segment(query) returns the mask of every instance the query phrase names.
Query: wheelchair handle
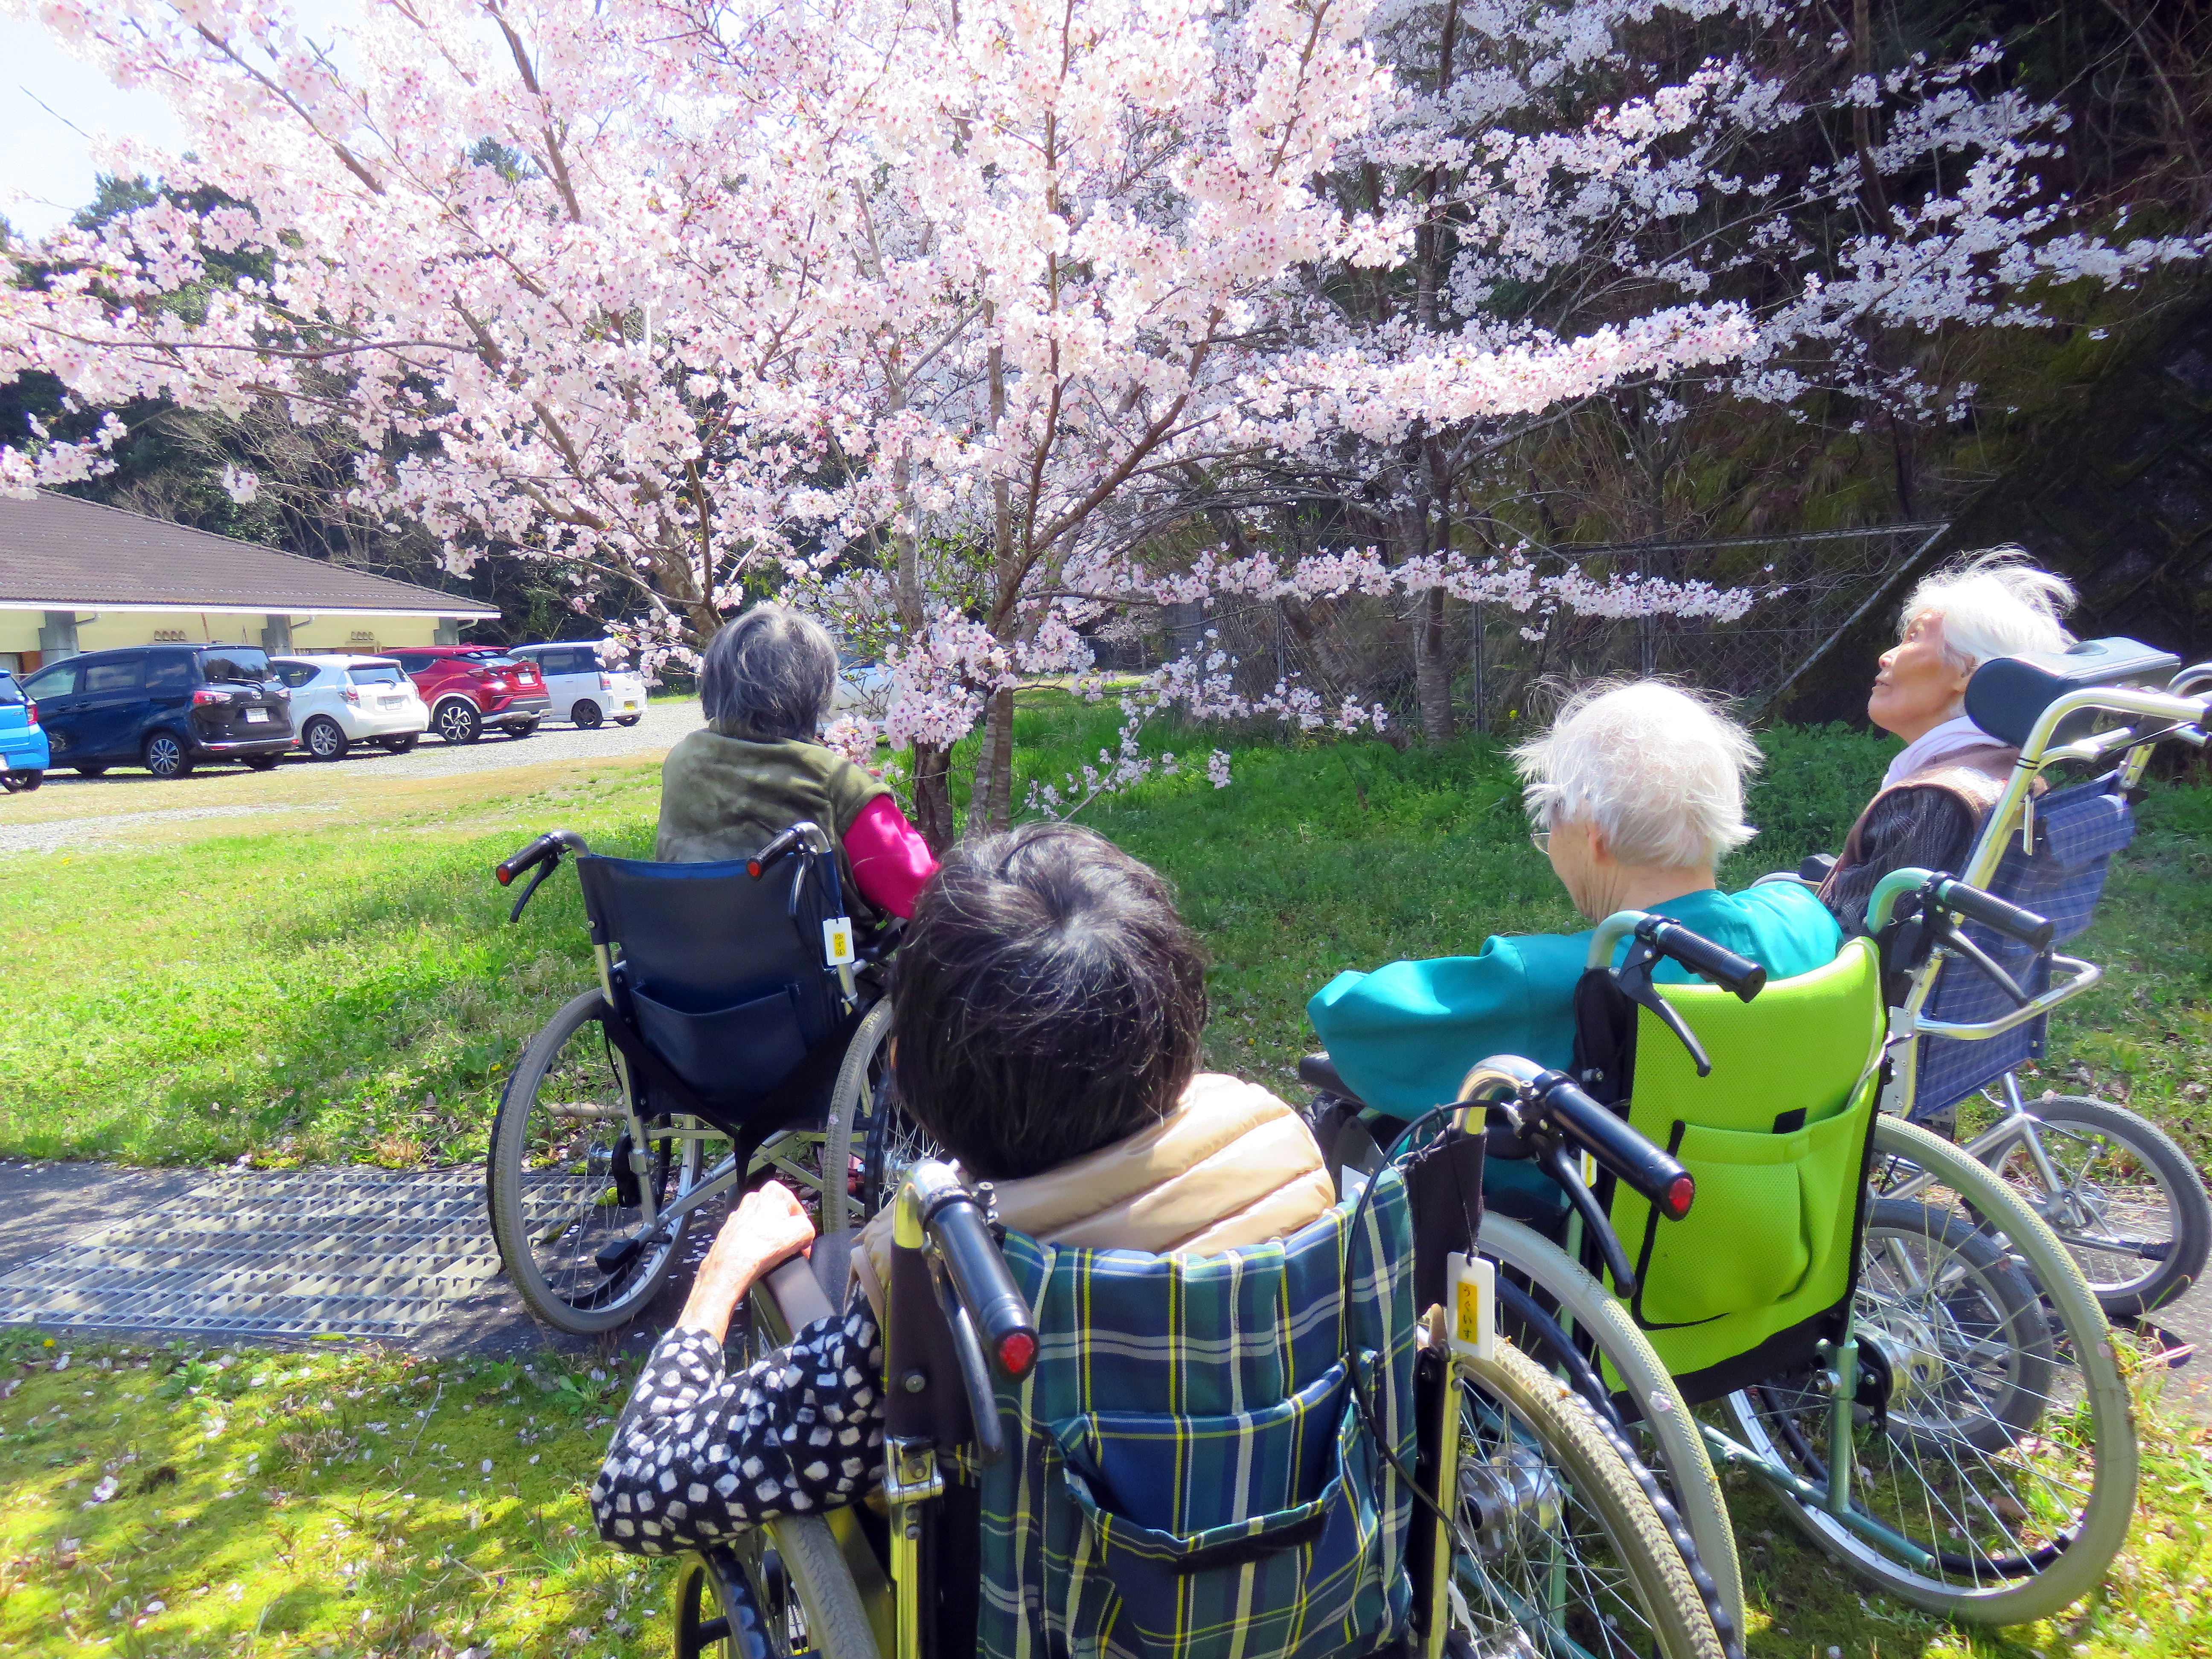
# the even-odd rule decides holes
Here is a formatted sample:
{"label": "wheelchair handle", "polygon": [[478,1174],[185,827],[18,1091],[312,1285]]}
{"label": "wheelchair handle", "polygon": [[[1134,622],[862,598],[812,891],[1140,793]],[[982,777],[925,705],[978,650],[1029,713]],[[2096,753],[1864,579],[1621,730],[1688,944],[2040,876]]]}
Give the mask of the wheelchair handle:
{"label": "wheelchair handle", "polygon": [[757,880],[784,857],[802,848],[820,856],[831,851],[830,839],[817,825],[810,821],[801,821],[780,832],[756,854],[745,861],[748,874]]}
{"label": "wheelchair handle", "polygon": [[[990,1363],[1006,1380],[1019,1382],[1033,1369],[1038,1352],[1038,1333],[1028,1307],[1015,1285],[993,1233],[982,1200],[953,1179],[936,1187],[923,1200],[922,1224],[936,1246],[959,1304],[971,1321]],[[972,1401],[978,1422],[995,1416],[995,1402],[988,1397]]]}
{"label": "wheelchair handle", "polygon": [[1940,877],[1929,884],[1935,903],[1969,920],[1984,924],[2039,952],[2050,947],[2055,934],[2055,924],[2043,916],[1950,878]]}
{"label": "wheelchair handle", "polygon": [[1469,1102],[1494,1095],[1502,1085],[1510,1089],[1519,1107],[1522,1129],[1550,1130],[1589,1153],[1599,1165],[1644,1198],[1668,1219],[1680,1220],[1689,1213],[1695,1198],[1695,1179],[1680,1161],[1583,1091],[1569,1077],[1516,1055],[1490,1057],[1468,1073],[1458,1097]]}
{"label": "wheelchair handle", "polygon": [[1635,927],[1636,936],[1650,942],[1657,951],[1747,1002],[1753,1000],[1765,987],[1767,971],[1760,965],[1665,918],[1649,915]]}
{"label": "wheelchair handle", "polygon": [[567,830],[556,830],[539,836],[494,867],[495,878],[501,886],[510,885],[518,876],[524,874],[548,858],[557,860],[564,848],[582,854],[589,850],[582,836]]}

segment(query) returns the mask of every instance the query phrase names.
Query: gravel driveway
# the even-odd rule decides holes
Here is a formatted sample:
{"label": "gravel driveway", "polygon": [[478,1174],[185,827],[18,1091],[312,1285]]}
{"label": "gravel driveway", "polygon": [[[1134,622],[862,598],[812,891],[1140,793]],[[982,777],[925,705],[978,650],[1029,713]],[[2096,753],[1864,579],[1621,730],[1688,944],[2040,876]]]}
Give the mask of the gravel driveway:
{"label": "gravel driveway", "polygon": [[254,774],[238,765],[204,764],[186,779],[164,782],[136,768],[118,768],[95,780],[67,770],[50,770],[39,793],[0,798],[0,854],[47,852],[103,842],[143,829],[198,820],[349,811],[386,781],[433,780],[514,769],[658,755],[702,723],[696,700],[652,702],[639,725],[626,728],[610,724],[586,732],[564,724],[547,724],[526,739],[488,734],[474,744],[450,745],[427,736],[407,755],[393,756],[371,744],[358,744],[339,763],[315,762],[296,750],[270,774]]}

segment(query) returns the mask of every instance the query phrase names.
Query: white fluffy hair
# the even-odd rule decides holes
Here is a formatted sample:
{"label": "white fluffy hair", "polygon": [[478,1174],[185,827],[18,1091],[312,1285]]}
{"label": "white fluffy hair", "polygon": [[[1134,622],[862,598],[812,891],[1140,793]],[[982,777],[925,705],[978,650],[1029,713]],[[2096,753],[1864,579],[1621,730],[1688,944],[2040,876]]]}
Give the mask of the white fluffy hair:
{"label": "white fluffy hair", "polygon": [[2022,653],[2059,653],[2074,641],[2060,620],[2075,604],[2075,590],[2065,579],[2035,567],[2030,553],[2010,544],[1970,553],[1922,579],[1906,601],[1900,619],[1901,629],[1925,611],[1941,617],[1945,658],[1955,670],[1969,672],[1991,658]]}
{"label": "white fluffy hair", "polygon": [[1742,820],[1744,775],[1757,769],[1761,757],[1748,732],[1711,702],[1678,687],[1652,679],[1587,687],[1565,704],[1547,732],[1513,750],[1531,821],[1543,828],[1583,821],[1599,827],[1613,857],[1625,863],[1679,868],[1707,866],[1755,834]]}

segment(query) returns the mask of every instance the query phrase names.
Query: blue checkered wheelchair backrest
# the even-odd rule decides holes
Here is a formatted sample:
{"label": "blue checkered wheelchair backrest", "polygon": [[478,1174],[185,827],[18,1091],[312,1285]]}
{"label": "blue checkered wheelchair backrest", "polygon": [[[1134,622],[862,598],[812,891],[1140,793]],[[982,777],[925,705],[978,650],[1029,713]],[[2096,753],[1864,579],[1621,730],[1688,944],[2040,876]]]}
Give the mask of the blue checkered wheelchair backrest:
{"label": "blue checkered wheelchair backrest", "polygon": [[[2024,853],[2016,832],[1988,887],[1994,894],[2051,920],[2057,942],[2073,939],[2087,928],[2104,887],[2112,855],[2129,845],[2135,830],[2132,809],[2111,774],[2048,795],[2035,805],[2033,848]],[[1925,1118],[1944,1111],[2022,1063],[2044,1054],[2047,1021],[2039,1018],[1997,1037],[1978,1042],[1923,1036],[1912,1117]],[[1966,963],[1955,960],[1944,967],[1923,1012],[1930,1018],[1964,1024],[1989,1021],[2011,1010],[2012,1002],[1988,977]],[[2029,949],[1978,925],[1969,925],[1966,933],[2032,994],[2048,988],[2048,964]]]}
{"label": "blue checkered wheelchair backrest", "polygon": [[980,1471],[984,1577],[977,1649],[992,1658],[1309,1659],[1372,1653],[1406,1633],[1413,1608],[1405,1551],[1413,1502],[1382,1450],[1411,1469],[1415,1455],[1413,1266],[1410,1210],[1402,1178],[1386,1169],[1364,1206],[1343,1203],[1285,1239],[1200,1258],[1051,1246],[1009,1231],[1005,1258],[1040,1328],[1039,1362],[1022,1384],[1000,1383],[1001,1410],[1019,1421],[1005,1459]]}

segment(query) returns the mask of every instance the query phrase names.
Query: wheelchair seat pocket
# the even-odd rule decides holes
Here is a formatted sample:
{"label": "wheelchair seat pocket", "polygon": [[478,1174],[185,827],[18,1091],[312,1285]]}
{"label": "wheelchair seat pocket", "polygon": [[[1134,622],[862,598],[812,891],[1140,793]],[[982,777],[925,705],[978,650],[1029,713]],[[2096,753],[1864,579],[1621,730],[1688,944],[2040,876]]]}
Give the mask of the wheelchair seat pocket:
{"label": "wheelchair seat pocket", "polygon": [[1287,1400],[1251,1413],[1213,1418],[1096,1413],[1050,1425],[1061,1454],[1061,1479],[1120,1601],[1111,1632],[1114,1643],[1156,1659],[1208,1659],[1215,1653],[1298,1659],[1368,1653],[1395,1636],[1400,1599],[1389,1595],[1402,1528],[1386,1510],[1380,1460],[1352,1395],[1349,1364],[1361,1364],[1371,1376],[1376,1356],[1363,1351]]}
{"label": "wheelchair seat pocket", "polygon": [[1836,1220],[1856,1186],[1865,1114],[1847,1106],[1816,1122],[1782,1133],[1729,1129],[1677,1121],[1669,1146],[1697,1180],[1697,1201],[1689,1215],[1678,1222],[1647,1221],[1635,1312],[1647,1328],[1685,1326],[1770,1307],[1796,1293],[1836,1251]]}
{"label": "wheelchair seat pocket", "polygon": [[790,1073],[807,1053],[795,986],[788,986],[727,1008],[700,1012],[680,1010],[633,988],[629,994],[640,1033],[654,1053],[705,1098],[718,1103],[736,1103],[763,1096]]}

